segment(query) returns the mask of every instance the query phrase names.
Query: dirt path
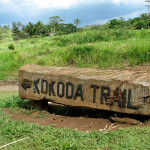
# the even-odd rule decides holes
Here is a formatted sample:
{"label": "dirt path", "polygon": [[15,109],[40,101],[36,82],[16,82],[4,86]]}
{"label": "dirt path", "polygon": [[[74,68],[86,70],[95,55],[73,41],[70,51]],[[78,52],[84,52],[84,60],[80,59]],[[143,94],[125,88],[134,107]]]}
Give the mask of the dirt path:
{"label": "dirt path", "polygon": [[14,81],[0,81],[0,91],[18,91],[18,81],[16,80]]}

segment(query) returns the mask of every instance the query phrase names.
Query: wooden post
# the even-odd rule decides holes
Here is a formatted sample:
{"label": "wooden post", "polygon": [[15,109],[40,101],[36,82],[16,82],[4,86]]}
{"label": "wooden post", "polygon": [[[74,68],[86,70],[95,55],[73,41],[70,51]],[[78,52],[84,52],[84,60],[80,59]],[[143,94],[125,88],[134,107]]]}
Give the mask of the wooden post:
{"label": "wooden post", "polygon": [[93,108],[113,111],[125,113],[135,114],[150,115],[150,73],[143,71],[136,71],[127,69],[123,70],[104,70],[84,69],[78,68],[56,67],[49,67],[33,65],[26,65],[21,67],[19,71],[19,97],[34,100],[42,100],[46,99],[52,102],[64,104],[74,106],[88,107]]}

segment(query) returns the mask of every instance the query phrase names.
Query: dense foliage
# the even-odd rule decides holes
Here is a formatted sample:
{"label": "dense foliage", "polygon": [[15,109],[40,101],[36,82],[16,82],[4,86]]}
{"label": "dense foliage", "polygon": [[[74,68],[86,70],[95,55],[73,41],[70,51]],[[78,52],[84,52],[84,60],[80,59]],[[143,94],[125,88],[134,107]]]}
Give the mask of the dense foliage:
{"label": "dense foliage", "polygon": [[121,17],[118,19],[114,19],[110,20],[108,24],[109,28],[114,28],[112,29],[117,28],[121,28],[136,29],[147,29],[148,27],[149,18],[147,14],[146,13],[144,14],[139,15],[141,16],[132,19],[128,19],[126,22],[125,19]]}
{"label": "dense foliage", "polygon": [[[39,21],[36,23],[35,24],[30,22],[26,25],[24,25],[20,22],[14,22],[12,23],[13,39],[15,40],[24,39],[29,37],[46,36],[62,35],[66,35],[72,33],[81,31],[81,28],[80,30],[78,29],[81,22],[81,20],[77,18],[74,20],[74,24],[71,23],[65,24],[63,19],[62,19],[58,16],[54,16],[49,18],[49,23],[45,25],[40,21]],[[101,28],[106,29],[104,28],[117,29],[123,28],[128,29],[146,29],[148,28],[149,20],[148,16],[145,12],[145,14],[142,14],[138,17],[132,19],[128,19],[127,22],[124,18],[120,17],[119,19],[113,19],[103,25],[93,25],[87,27],[94,30],[96,29],[97,30]],[[88,28],[83,28],[86,29]]]}
{"label": "dense foliage", "polygon": [[[45,36],[64,35],[81,31],[81,29],[80,27],[80,30],[78,29],[81,22],[81,20],[77,18],[74,20],[74,24],[71,23],[65,24],[63,19],[62,19],[58,16],[54,16],[49,18],[49,23],[47,24],[42,23],[44,22],[39,21],[36,23],[29,22],[28,24],[24,25],[20,22],[13,22],[12,25],[12,32],[13,40],[16,40],[25,39],[29,37]],[[131,19],[125,20],[125,19],[121,17],[118,19],[113,19],[103,25],[94,25],[84,27],[86,28],[81,28],[83,29],[99,30],[102,29],[104,30],[109,29],[145,29],[149,28],[149,18],[147,14],[145,13],[143,14],[142,14],[138,17]],[[0,40],[2,40],[2,33],[7,33],[10,31],[10,27],[8,26],[3,26],[5,27],[0,26]]]}
{"label": "dense foliage", "polygon": [[49,18],[49,23],[45,25],[40,21],[34,24],[30,22],[26,25],[24,25],[20,22],[13,22],[12,25],[13,39],[15,40],[24,39],[28,37],[46,36],[62,35],[67,34],[68,34],[76,32],[76,26],[70,23],[66,24],[64,24],[62,19],[58,16],[54,16]]}

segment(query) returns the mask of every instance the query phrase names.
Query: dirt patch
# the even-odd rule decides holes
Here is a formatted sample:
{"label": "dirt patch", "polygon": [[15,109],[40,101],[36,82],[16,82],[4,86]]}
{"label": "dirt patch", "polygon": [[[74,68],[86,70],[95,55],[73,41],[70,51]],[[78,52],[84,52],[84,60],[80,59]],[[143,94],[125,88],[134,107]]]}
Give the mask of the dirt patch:
{"label": "dirt patch", "polygon": [[11,81],[0,81],[0,91],[18,91],[18,84],[19,86],[18,80],[13,80]]}
{"label": "dirt patch", "polygon": [[130,68],[125,68],[128,69],[138,71],[143,71],[150,72],[150,66],[148,65],[144,65],[146,66],[135,66],[134,68],[128,67]]}
{"label": "dirt patch", "polygon": [[[26,114],[29,113],[29,110],[25,110],[27,111],[21,109],[14,112],[10,109],[4,109],[4,111],[8,114],[12,115],[12,119],[16,120],[20,120],[24,121],[33,122],[36,124],[44,125],[46,126],[51,125],[56,128],[64,128],[78,130],[83,131],[87,131],[87,132],[95,130],[101,131],[106,130],[114,130],[122,128],[131,127],[145,126],[149,126],[150,124],[150,117],[146,116],[144,116],[130,115],[111,112],[86,108],[80,108],[60,105],[52,103],[47,106],[46,107],[42,105],[40,109],[42,110],[38,111],[34,111],[30,114]],[[33,102],[33,106],[35,109],[35,105],[39,107],[39,103],[35,102]],[[116,119],[118,120],[114,120],[114,118]]]}

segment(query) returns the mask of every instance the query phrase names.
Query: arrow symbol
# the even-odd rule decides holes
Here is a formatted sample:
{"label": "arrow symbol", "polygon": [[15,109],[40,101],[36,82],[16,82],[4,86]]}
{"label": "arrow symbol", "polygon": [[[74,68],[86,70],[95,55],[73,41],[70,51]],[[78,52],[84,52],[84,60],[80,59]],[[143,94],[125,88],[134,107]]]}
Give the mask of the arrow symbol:
{"label": "arrow symbol", "polygon": [[24,79],[21,85],[25,91],[26,90],[28,89],[26,88],[31,88],[31,81]]}

